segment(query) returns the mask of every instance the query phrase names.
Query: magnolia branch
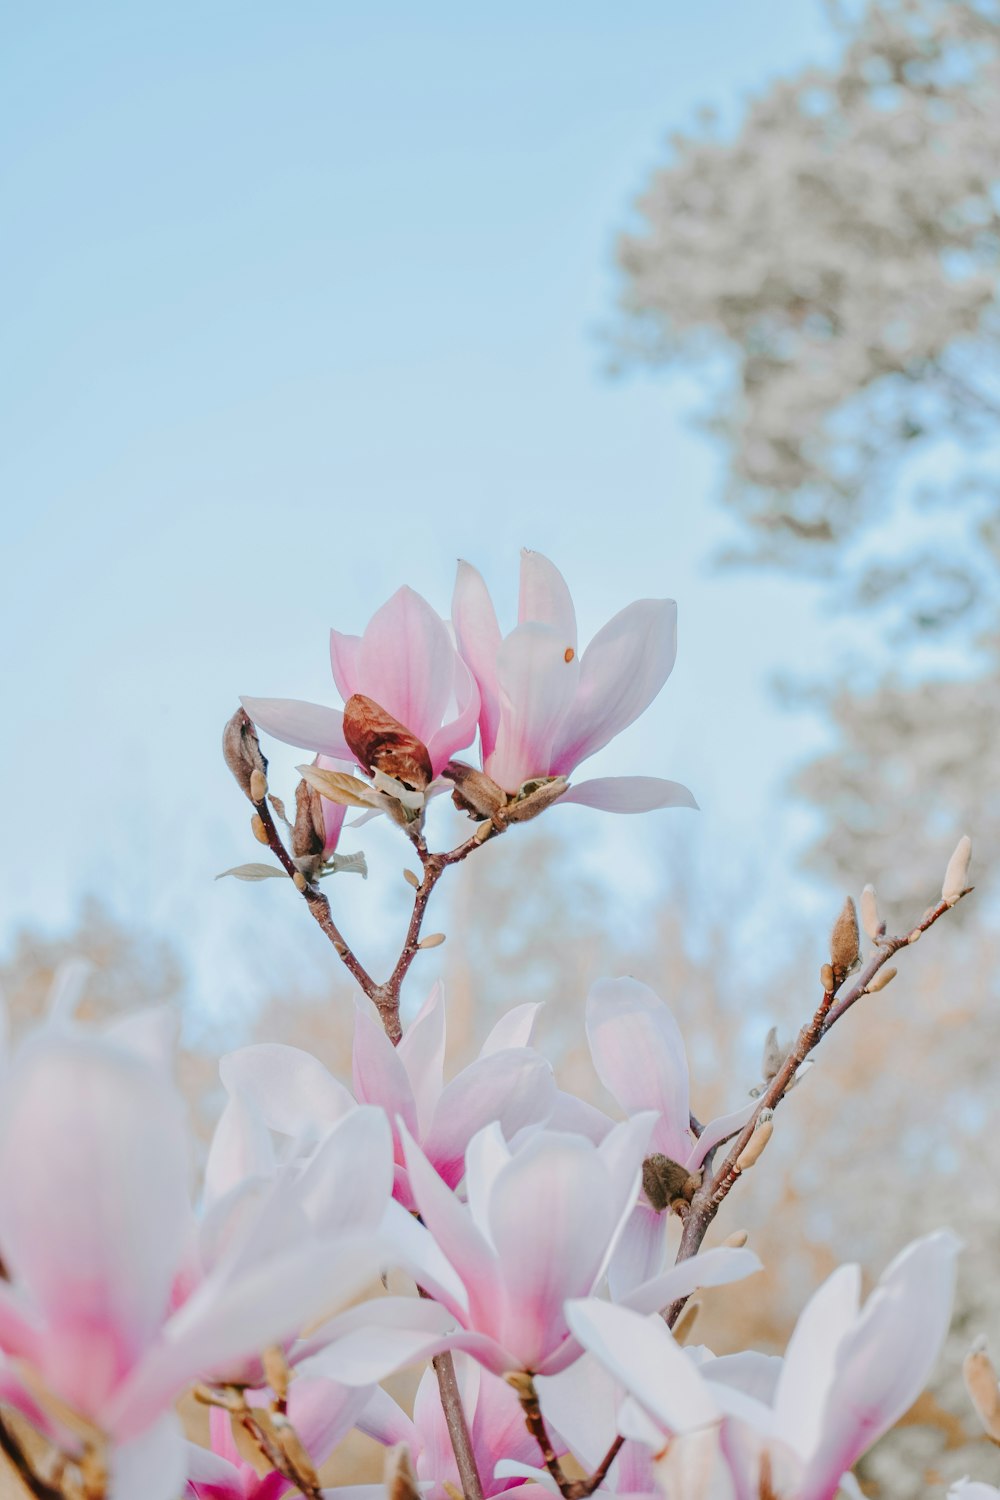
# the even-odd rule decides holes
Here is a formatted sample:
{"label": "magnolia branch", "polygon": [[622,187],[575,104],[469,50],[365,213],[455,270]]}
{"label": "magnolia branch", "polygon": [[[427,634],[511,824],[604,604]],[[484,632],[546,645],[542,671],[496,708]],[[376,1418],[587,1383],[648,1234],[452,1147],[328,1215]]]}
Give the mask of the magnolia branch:
{"label": "magnolia branch", "polygon": [[[752,1161],[753,1138],[784,1098],[803,1063],[840,1018],[873,987],[873,981],[894,954],[914,943],[964,896],[970,893],[967,888],[931,907],[914,927],[901,936],[880,935],[875,941],[875,950],[849,985],[825,989],[814,1015],[801,1029],[793,1047],[760,1098],[751,1117],[732,1143],[721,1166],[713,1173],[711,1169],[714,1152],[709,1154],[704,1180],[694,1195],[685,1219],[677,1258],[678,1262],[696,1255],[714,1218],[738,1178]],[[685,1304],[683,1299],[673,1304],[666,1314],[667,1323],[673,1328]]]}
{"label": "magnolia branch", "polygon": [[4,1416],[0,1415],[0,1449],[7,1458],[27,1490],[39,1500],[64,1500],[63,1491],[49,1483],[35,1471],[22,1445]]}

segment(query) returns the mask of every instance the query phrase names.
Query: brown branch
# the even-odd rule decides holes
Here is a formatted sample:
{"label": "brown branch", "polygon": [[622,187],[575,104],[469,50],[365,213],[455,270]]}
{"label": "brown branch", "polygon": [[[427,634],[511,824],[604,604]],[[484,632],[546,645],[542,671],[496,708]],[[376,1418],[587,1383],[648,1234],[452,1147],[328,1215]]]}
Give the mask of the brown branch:
{"label": "brown branch", "polygon": [[506,1376],[519,1396],[527,1428],[538,1444],[544,1465],[565,1500],[586,1500],[604,1481],[625,1439],[620,1435],[615,1438],[595,1470],[583,1480],[573,1480],[567,1476],[554,1449],[541,1409],[533,1378],[525,1371]]}
{"label": "brown branch", "polygon": [[[801,1030],[794,1045],[777,1073],[761,1096],[750,1119],[736,1137],[719,1169],[713,1173],[707,1170],[701,1187],[695,1192],[683,1229],[677,1256],[677,1263],[697,1253],[716,1214],[741,1173],[738,1160],[753,1135],[763,1110],[776,1110],[790,1088],[801,1065],[837,1021],[864,995],[875,976],[895,953],[917,941],[954,903],[942,901],[927,911],[919,923],[903,935],[894,937],[884,936],[877,939],[875,951],[850,985],[824,994],[812,1018]],[[678,1299],[666,1312],[666,1320],[672,1328],[688,1299]]]}
{"label": "brown branch", "polygon": [[28,1492],[39,1500],[64,1500],[63,1493],[60,1489],[50,1484],[36,1473],[24,1449],[4,1416],[0,1415],[0,1449],[7,1458]]}
{"label": "brown branch", "polygon": [[463,1491],[466,1500],[483,1500],[483,1490],[456,1376],[453,1356],[449,1350],[432,1358],[432,1365],[436,1375],[443,1409]]}

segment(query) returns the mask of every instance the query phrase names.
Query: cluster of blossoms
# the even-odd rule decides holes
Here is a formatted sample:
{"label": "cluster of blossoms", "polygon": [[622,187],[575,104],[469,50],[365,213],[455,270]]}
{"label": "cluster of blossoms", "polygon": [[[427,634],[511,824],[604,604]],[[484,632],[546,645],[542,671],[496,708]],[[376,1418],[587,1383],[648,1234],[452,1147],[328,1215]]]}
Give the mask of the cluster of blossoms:
{"label": "cluster of blossoms", "polygon": [[[599,981],[586,999],[585,1026],[595,1074],[618,1105],[619,1119],[562,1090],[533,1037],[537,1006],[519,1005],[499,1020],[475,1060],[446,1082],[446,999],[438,986],[403,1031],[399,989],[419,948],[425,906],[443,871],[513,825],[563,801],[628,812],[694,803],[684,788],[645,775],[570,783],[570,773],[645,710],[674,662],[675,612],[669,601],[641,601],[620,612],[578,659],[574,610],[561,575],[531,552],[522,561],[519,624],[504,638],[480,575],[460,566],[452,630],[407,589],[378,611],[362,638],[333,634],[330,654],[345,710],[251,698],[226,728],[225,756],[254,808],[253,824],[359,984],[350,1085],[297,1047],[265,1043],[230,1052],[219,1067],[226,1100],[204,1165],[200,1202],[190,1196],[193,1145],[173,1076],[174,1023],[156,1010],[99,1031],[77,1025],[66,1003],[3,1064],[0,1127],[0,1445],[41,1500],[275,1500],[289,1492],[352,1499],[355,1490],[321,1490],[318,1471],[340,1440],[356,1428],[392,1450],[390,1500],[478,1500],[509,1490],[581,1500],[595,1493],[688,1500],[825,1500],[856,1491],[850,1467],[909,1407],[924,1386],[949,1324],[958,1241],[946,1230],[913,1243],[889,1268],[862,1307],[858,1267],[837,1270],[807,1304],[783,1359],[747,1352],[722,1356],[688,1344],[695,1290],[743,1280],[761,1268],[744,1235],[705,1250],[704,1235],[734,1182],[758,1160],[773,1130],[773,1114],[829,1026],[894,973],[882,966],[967,893],[968,840],[950,863],[940,901],[907,936],[888,938],[869,886],[861,915],[874,951],[862,965],[857,915],[850,900],[834,928],[819,1009],[790,1047],[768,1038],[760,1084],[704,1126],[692,1115],[687,1051],[667,1003],[631,978]],[[397,822],[421,867],[403,951],[389,979],[376,984],[344,941],[317,881],[337,869],[336,843],[348,807]],[[289,849],[279,833],[255,724],[317,754],[298,786]],[[423,833],[428,799],[445,788],[478,830],[449,853],[430,853]],[[209,1448],[188,1442],[175,1403],[188,1392],[210,1407]],[[410,1416],[390,1398],[383,1380],[429,1360]],[[479,732],[481,765],[455,760]]]}

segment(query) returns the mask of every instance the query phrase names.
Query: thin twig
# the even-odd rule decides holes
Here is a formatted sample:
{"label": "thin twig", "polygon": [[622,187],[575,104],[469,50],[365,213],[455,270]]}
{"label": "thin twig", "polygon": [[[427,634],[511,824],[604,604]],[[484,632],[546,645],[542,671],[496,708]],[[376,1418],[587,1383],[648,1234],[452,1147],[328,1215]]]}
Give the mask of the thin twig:
{"label": "thin twig", "polygon": [[466,1500],[483,1500],[483,1490],[456,1376],[453,1356],[449,1350],[432,1358],[432,1365],[437,1379],[441,1401],[464,1495]]}
{"label": "thin twig", "polygon": [[[875,951],[850,985],[836,993],[825,992],[811,1020],[801,1029],[795,1044],[777,1073],[759,1099],[753,1114],[735,1139],[719,1169],[712,1174],[707,1169],[702,1185],[695,1193],[684,1226],[676,1259],[678,1263],[698,1253],[710,1225],[741,1172],[737,1161],[753,1135],[762,1111],[775,1109],[785,1096],[802,1064],[831,1028],[865,993],[873,978],[893,954],[917,941],[954,904],[941,901],[926,913],[919,923],[903,935],[895,937],[884,936],[878,939]],[[678,1299],[666,1312],[666,1320],[672,1328],[688,1299]]]}
{"label": "thin twig", "polygon": [[35,1471],[23,1447],[4,1417],[0,1415],[0,1450],[6,1456],[27,1490],[39,1500],[64,1500],[62,1491],[47,1482]]}
{"label": "thin twig", "polygon": [[616,1436],[601,1461],[592,1473],[583,1479],[573,1480],[566,1475],[551,1440],[541,1409],[533,1378],[528,1373],[521,1373],[507,1377],[517,1392],[524,1414],[526,1427],[538,1444],[544,1465],[565,1500],[586,1500],[602,1483],[625,1441],[621,1435]]}

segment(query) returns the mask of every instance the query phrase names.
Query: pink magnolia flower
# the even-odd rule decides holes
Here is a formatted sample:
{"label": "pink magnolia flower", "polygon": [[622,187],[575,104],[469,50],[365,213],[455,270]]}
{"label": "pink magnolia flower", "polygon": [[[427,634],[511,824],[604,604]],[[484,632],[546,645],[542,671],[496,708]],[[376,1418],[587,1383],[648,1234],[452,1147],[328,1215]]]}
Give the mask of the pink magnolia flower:
{"label": "pink magnolia flower", "polygon": [[[476,680],[480,696],[479,723],[484,771],[509,794],[536,778],[567,776],[643,713],[662,688],[673,667],[676,651],[676,606],[671,600],[639,600],[612,618],[579,657],[574,605],[561,573],[539,553],[523,551],[518,625],[504,638],[482,575],[468,563],[460,562],[453,603],[453,621],[459,648]],[[618,812],[638,812],[664,807],[697,805],[689,791],[677,783],[641,776],[601,778],[576,784],[559,799]]]}
{"label": "pink magnolia flower", "polygon": [[[668,1006],[649,987],[633,979],[626,977],[597,981],[589,992],[586,1009],[586,1025],[592,1059],[599,1079],[629,1116],[650,1111],[656,1116],[649,1148],[696,1173],[710,1149],[743,1127],[756,1107],[752,1100],[733,1113],[710,1121],[697,1138],[691,1129],[689,1068],[683,1037]],[[632,1214],[611,1267],[611,1287],[616,1298],[661,1270],[666,1241],[664,1214],[655,1211],[644,1193]]]}
{"label": "pink magnolia flower", "polygon": [[[210,1451],[192,1443],[187,1444],[188,1495],[198,1500],[281,1500],[293,1487],[283,1476],[273,1470],[262,1476],[242,1456],[233,1438],[230,1415],[219,1407],[210,1409]],[[341,1387],[324,1380],[298,1381],[292,1383],[288,1401],[288,1418],[316,1467],[321,1467],[336,1445],[351,1431],[371,1397],[370,1389]],[[343,1500],[380,1500],[384,1492],[382,1485],[368,1485],[333,1491]],[[250,1405],[255,1405],[254,1393],[250,1393]]]}
{"label": "pink magnolia flower", "polygon": [[[496,1120],[507,1138],[525,1126],[546,1120],[555,1104],[556,1088],[548,1061],[528,1046],[538,1005],[517,1006],[494,1027],[476,1060],[445,1084],[446,1021],[443,989],[437,984],[395,1048],[368,1004],[359,1005],[356,1015],[353,1051],[353,1087],[358,1102],[383,1108],[392,1126],[395,1166],[394,1196],[407,1210],[415,1207],[403,1146],[402,1130],[406,1128],[444,1181],[454,1188],[462,1178],[467,1143],[486,1123]],[[355,1105],[351,1095],[315,1059],[297,1049],[275,1044],[261,1044],[238,1050],[223,1060],[222,1073],[225,1085],[253,1103],[270,1127],[297,1139],[311,1139]]]}
{"label": "pink magnolia flower", "polygon": [[[467,1351],[494,1374],[523,1369],[538,1374],[558,1373],[580,1355],[580,1347],[569,1331],[563,1309],[566,1299],[587,1294],[599,1284],[635,1198],[652,1118],[640,1116],[615,1126],[598,1145],[582,1136],[539,1128],[524,1131],[511,1146],[494,1124],[472,1138],[466,1156],[466,1203],[450,1190],[406,1132],[403,1139],[410,1184],[426,1231],[413,1222],[409,1244],[400,1244],[400,1260],[434,1301],[391,1297],[349,1311],[322,1332],[327,1349],[309,1369],[349,1383],[370,1383],[397,1368],[448,1347]],[[698,1287],[735,1280],[759,1268],[759,1260],[749,1251],[722,1248],[688,1260],[631,1293],[629,1302],[645,1311],[658,1309]]]}
{"label": "pink magnolia flower", "polygon": [[[697,1493],[740,1496],[759,1492],[766,1478],[776,1500],[833,1500],[857,1459],[904,1414],[921,1392],[937,1357],[950,1321],[958,1240],[943,1230],[912,1243],[886,1270],[864,1307],[860,1306],[860,1269],[856,1266],[841,1267],[816,1292],[798,1321],[776,1381],[770,1376],[768,1361],[750,1366],[750,1378],[734,1379],[726,1361],[705,1360],[699,1365],[679,1347],[663,1322],[594,1299],[569,1305],[566,1318],[576,1335],[633,1397],[620,1416],[620,1429],[646,1442],[657,1456],[661,1482],[668,1487],[672,1475],[698,1473],[706,1487]],[[731,1487],[712,1490],[727,1477]]]}
{"label": "pink magnolia flower", "polygon": [[[511,1386],[464,1354],[455,1356],[456,1374],[477,1466],[487,1500],[502,1493],[522,1496],[535,1485],[525,1486],[518,1475],[497,1474],[497,1466],[528,1465],[538,1459],[537,1442],[527,1431],[521,1406]],[[386,1445],[406,1443],[412,1456],[418,1480],[426,1487],[425,1500],[450,1500],[446,1484],[461,1492],[462,1486],[446,1424],[435,1373],[429,1368],[420,1379],[411,1420],[383,1390],[378,1388],[357,1423],[359,1429]]]}
{"label": "pink magnolia flower", "polygon": [[267,1255],[254,1253],[254,1237],[235,1235],[201,1284],[179,1310],[171,1311],[172,1292],[193,1227],[187,1185],[191,1149],[181,1102],[162,1067],[117,1041],[53,1028],[31,1038],[6,1071],[0,1117],[0,1252],[10,1277],[0,1287],[0,1352],[34,1372],[27,1395],[45,1412],[49,1395],[57,1402],[56,1419],[45,1429],[62,1446],[67,1438],[58,1420],[59,1407],[69,1407],[105,1435],[110,1451],[112,1500],[172,1500],[184,1484],[184,1444],[172,1402],[186,1386],[283,1338],[343,1296],[345,1302],[371,1279],[371,1250],[357,1242],[350,1254],[331,1253],[331,1243],[310,1234]]}
{"label": "pink magnolia flower", "polygon": [[[330,653],[334,682],[345,702],[356,694],[363,694],[384,709],[426,746],[435,777],[457,751],[472,743],[480,702],[475,682],[455,648],[445,623],[422,597],[406,586],[398,590],[375,614],[361,637],[331,631]],[[298,700],[243,697],[243,706],[255,725],[286,743],[354,764],[355,758],[344,737],[342,711]]]}

